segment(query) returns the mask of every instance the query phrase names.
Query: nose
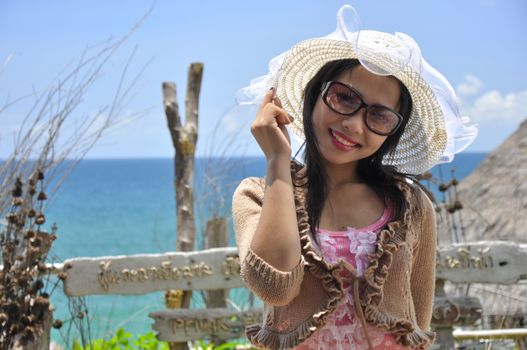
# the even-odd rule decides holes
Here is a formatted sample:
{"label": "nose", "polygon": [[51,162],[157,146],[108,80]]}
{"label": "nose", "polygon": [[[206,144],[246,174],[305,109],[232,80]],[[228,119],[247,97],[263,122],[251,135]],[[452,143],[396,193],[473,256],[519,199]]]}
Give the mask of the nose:
{"label": "nose", "polygon": [[352,115],[348,116],[342,120],[342,126],[348,133],[353,134],[362,134],[366,127],[365,122],[365,118],[366,108],[362,107]]}

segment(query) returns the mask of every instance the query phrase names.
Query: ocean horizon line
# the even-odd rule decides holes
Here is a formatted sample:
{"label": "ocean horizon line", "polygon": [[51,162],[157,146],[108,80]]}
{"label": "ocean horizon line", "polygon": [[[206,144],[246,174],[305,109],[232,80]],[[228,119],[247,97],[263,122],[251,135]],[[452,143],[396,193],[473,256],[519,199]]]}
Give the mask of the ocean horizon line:
{"label": "ocean horizon line", "polygon": [[[141,157],[129,157],[117,156],[115,157],[85,157],[80,159],[72,158],[65,158],[64,161],[99,161],[122,160],[136,160],[140,161],[157,160],[173,160],[174,156],[170,157],[169,156]],[[262,159],[266,157],[263,155],[244,155],[222,156],[211,156],[197,155],[194,159],[238,159],[242,158],[253,159]],[[481,151],[461,152],[455,156],[471,154],[478,154],[476,155],[487,154],[493,151],[491,150],[489,151]],[[6,158],[0,158],[0,162],[6,161]],[[26,161],[35,161],[36,159],[31,158]]]}

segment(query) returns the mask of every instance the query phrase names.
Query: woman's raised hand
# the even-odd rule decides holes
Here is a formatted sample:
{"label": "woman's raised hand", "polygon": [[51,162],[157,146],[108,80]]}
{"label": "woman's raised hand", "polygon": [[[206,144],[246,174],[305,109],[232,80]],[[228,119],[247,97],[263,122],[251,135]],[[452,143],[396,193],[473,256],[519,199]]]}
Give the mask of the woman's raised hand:
{"label": "woman's raised hand", "polygon": [[255,119],[251,127],[251,132],[265,155],[267,161],[282,159],[289,161],[291,156],[291,142],[285,125],[291,123],[292,119],[282,107],[279,99],[275,95],[275,89],[271,88],[264,97]]}

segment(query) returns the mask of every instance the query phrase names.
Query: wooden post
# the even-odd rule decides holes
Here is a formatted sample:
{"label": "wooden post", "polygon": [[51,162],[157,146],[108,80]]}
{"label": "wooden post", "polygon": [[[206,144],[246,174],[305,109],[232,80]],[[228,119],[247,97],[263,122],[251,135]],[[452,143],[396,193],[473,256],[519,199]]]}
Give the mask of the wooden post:
{"label": "wooden post", "polygon": [[[227,219],[225,218],[216,217],[207,221],[206,233],[207,237],[206,243],[207,241],[206,249],[224,247],[228,246],[228,232]],[[207,291],[206,304],[208,308],[222,308],[226,307],[226,297],[228,292],[228,289]]]}
{"label": "wooden post", "polygon": [[[456,348],[454,345],[455,343],[453,335],[453,327],[450,323],[450,325],[442,325],[435,328],[436,333],[435,348],[439,350],[448,350]],[[444,289],[444,280],[440,279],[437,279],[435,289],[435,298],[442,297],[447,297]]]}
{"label": "wooden post", "polygon": [[[229,235],[228,231],[227,218],[215,217],[207,221],[206,234],[206,249],[224,247],[228,246],[228,241]],[[222,289],[220,290],[213,290],[206,292],[205,302],[208,309],[215,308],[223,308],[227,307],[226,300],[229,290],[227,289]],[[214,336],[209,340],[217,345],[227,340],[216,336]]]}
{"label": "wooden post", "polygon": [[[168,126],[175,151],[175,180],[177,219],[177,232],[176,247],[178,251],[194,251],[195,236],[193,176],[195,157],[195,151],[198,135],[199,97],[203,71],[203,63],[191,63],[188,72],[188,79],[185,103],[185,123],[182,124],[178,108],[176,83],[164,82],[162,86],[163,92],[164,107]],[[192,296],[191,291],[182,292],[180,304],[182,308],[188,308]],[[175,349],[187,349],[186,342],[171,348]]]}

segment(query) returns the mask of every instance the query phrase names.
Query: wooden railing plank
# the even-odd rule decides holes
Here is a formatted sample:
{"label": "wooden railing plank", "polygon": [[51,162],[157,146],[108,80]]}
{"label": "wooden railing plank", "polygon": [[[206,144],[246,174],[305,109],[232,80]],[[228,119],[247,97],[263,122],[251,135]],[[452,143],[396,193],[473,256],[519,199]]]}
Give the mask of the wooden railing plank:
{"label": "wooden railing plank", "polygon": [[[65,293],[70,296],[78,296],[98,294],[127,294],[138,295],[156,291],[174,289],[191,290],[196,289],[207,290],[244,287],[239,275],[239,262],[236,247],[225,247],[191,252],[87,258],[78,258],[66,260],[63,265],[72,267],[65,270]],[[527,280],[527,245],[501,241],[484,241],[480,242],[457,244],[439,248],[437,254],[437,278],[454,282],[477,283],[498,283],[511,284]]]}
{"label": "wooden railing plank", "polygon": [[245,327],[254,324],[262,323],[262,314],[261,309],[252,309],[245,311],[236,311],[223,308],[208,308],[210,309],[170,310],[166,310],[150,313],[149,316],[154,319],[153,329],[158,332],[158,339],[163,341],[176,342],[209,338],[214,337],[222,339],[230,339],[241,338],[245,336]]}
{"label": "wooden railing plank", "polygon": [[239,266],[237,250],[233,247],[227,247],[191,252],[182,252],[162,254],[98,257],[100,258],[77,258],[68,260],[63,264],[71,267],[65,271],[64,290],[67,296],[80,296],[102,294],[138,295],[156,291],[161,291],[173,289],[190,290],[208,290],[243,287],[244,285],[239,276]]}
{"label": "wooden railing plank", "polygon": [[452,244],[454,245],[440,247],[437,254],[436,265],[436,274],[437,278],[459,283],[480,283],[513,284],[527,279],[527,244],[518,244],[513,242],[499,241],[481,241],[477,242]]}

